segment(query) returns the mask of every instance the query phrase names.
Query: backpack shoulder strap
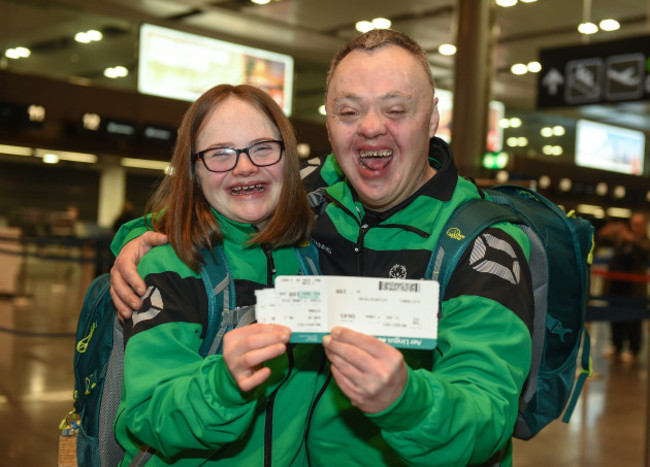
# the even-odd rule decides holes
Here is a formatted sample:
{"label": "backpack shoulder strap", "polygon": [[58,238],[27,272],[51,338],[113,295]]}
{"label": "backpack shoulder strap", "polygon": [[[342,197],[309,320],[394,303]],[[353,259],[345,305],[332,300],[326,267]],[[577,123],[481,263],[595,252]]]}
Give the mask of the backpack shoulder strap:
{"label": "backpack shoulder strap", "polygon": [[201,251],[205,263],[201,269],[200,274],[205,288],[209,303],[208,326],[204,340],[199,352],[203,357],[216,353],[220,348],[222,336],[217,337],[222,324],[224,312],[235,310],[235,296],[234,281],[222,246],[218,245],[212,250],[205,249]]}
{"label": "backpack shoulder strap", "polygon": [[320,269],[318,258],[318,251],[314,244],[309,241],[308,243],[295,249],[296,255],[297,256],[300,268],[300,272],[304,275],[321,275],[322,273]]}
{"label": "backpack shoulder strap", "polygon": [[470,243],[484,230],[492,225],[502,222],[521,223],[521,218],[512,209],[483,199],[472,199],[458,207],[448,220],[444,227],[430,260],[424,277],[436,280],[440,283],[440,299],[444,298],[444,290],[459,260]]}

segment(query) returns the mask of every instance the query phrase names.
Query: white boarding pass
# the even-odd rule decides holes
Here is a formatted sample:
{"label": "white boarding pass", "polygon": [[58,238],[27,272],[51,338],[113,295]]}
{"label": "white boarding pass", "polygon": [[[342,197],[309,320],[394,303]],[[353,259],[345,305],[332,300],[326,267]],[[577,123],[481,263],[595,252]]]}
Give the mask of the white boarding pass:
{"label": "white boarding pass", "polygon": [[336,326],[343,326],[378,338],[396,347],[406,348],[432,349],[436,347],[439,300],[439,284],[435,281],[343,276],[277,276],[274,287],[257,291],[256,318],[258,322],[284,325],[292,329],[291,343],[318,343]]}

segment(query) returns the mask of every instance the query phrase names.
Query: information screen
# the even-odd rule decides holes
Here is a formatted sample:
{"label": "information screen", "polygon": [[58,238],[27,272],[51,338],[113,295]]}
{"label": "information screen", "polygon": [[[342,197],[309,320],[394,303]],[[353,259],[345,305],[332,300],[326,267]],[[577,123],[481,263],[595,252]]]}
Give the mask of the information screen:
{"label": "information screen", "polygon": [[596,122],[585,120],[578,120],[576,127],[576,138],[575,163],[579,166],[599,169],[628,174],[639,175],[644,172],[645,144],[645,136],[643,132]]}
{"label": "information screen", "polygon": [[265,90],[280,106],[288,117],[291,113],[294,63],[291,56],[245,46],[149,24],[142,24],[140,32],[138,85],[138,92],[164,97],[190,101],[194,101],[205,91],[218,84],[251,84]]}

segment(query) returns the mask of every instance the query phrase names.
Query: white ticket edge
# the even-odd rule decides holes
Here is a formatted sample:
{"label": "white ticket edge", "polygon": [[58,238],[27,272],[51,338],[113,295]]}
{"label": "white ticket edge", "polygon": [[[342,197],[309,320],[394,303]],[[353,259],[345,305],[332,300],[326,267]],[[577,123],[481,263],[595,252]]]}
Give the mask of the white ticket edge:
{"label": "white ticket edge", "polygon": [[278,276],[274,288],[256,292],[258,299],[256,314],[258,322],[286,325],[292,329],[291,343],[320,343],[333,327],[342,326],[371,335],[395,347],[401,348],[434,349],[437,341],[437,320],[439,304],[439,284],[435,281],[376,278],[344,276]]}

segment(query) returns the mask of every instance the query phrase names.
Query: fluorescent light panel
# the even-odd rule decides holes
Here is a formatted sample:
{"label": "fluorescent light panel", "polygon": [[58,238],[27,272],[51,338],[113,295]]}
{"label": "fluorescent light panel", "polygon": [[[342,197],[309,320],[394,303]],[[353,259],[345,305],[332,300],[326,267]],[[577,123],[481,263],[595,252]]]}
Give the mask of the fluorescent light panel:
{"label": "fluorescent light panel", "polygon": [[33,156],[33,148],[21,146],[8,145],[0,144],[0,153],[4,154],[20,156]]}
{"label": "fluorescent light panel", "polygon": [[64,151],[58,150],[37,148],[34,156],[43,158],[47,154],[52,154],[57,156],[61,160],[75,162],[88,163],[92,164],[97,162],[97,156],[93,154],[72,152],[68,151]]}
{"label": "fluorescent light panel", "polygon": [[158,170],[167,171],[170,165],[170,162],[131,158],[121,158],[121,165],[125,167],[140,168]]}

